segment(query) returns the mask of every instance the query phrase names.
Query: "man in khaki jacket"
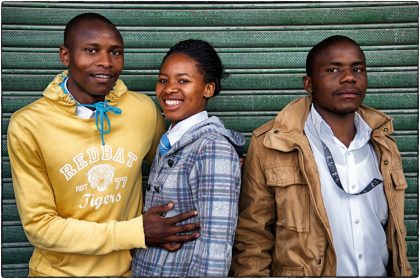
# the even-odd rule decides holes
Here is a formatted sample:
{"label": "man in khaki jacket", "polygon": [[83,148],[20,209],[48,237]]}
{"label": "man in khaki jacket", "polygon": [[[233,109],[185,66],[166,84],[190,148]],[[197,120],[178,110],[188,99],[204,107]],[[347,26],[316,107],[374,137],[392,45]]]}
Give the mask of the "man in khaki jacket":
{"label": "man in khaki jacket", "polygon": [[236,235],[236,249],[231,269],[234,276],[410,276],[411,272],[406,250],[404,216],[404,193],[407,185],[403,172],[401,158],[395,142],[390,136],[393,131],[391,119],[383,113],[362,105],[367,85],[365,55],[356,42],[344,36],[332,36],[319,43],[308,54],[306,65],[307,76],[303,78],[304,88],[310,95],[292,102],[281,111],[275,119],[256,129],[253,133],[244,169],[244,175],[240,201],[240,213]]}

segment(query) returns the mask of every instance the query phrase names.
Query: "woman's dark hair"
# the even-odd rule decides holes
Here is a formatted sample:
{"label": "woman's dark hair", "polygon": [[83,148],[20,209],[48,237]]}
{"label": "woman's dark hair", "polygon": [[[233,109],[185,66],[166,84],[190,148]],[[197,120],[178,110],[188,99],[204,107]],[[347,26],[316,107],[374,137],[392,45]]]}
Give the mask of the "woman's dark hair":
{"label": "woman's dark hair", "polygon": [[215,89],[214,96],[220,92],[221,88],[221,79],[226,77],[229,75],[224,72],[224,68],[220,59],[217,53],[213,47],[209,43],[205,41],[192,39],[187,39],[189,40],[180,41],[169,50],[163,59],[161,66],[170,55],[176,53],[181,53],[186,55],[196,61],[197,67],[203,76],[206,83],[213,82],[215,83]]}

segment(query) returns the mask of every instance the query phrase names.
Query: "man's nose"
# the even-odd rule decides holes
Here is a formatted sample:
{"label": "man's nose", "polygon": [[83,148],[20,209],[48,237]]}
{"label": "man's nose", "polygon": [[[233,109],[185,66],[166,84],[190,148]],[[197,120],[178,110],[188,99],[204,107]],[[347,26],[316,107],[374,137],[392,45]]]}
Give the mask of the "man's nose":
{"label": "man's nose", "polygon": [[112,61],[111,54],[108,52],[104,52],[100,52],[100,53],[98,57],[97,65],[101,67],[108,68],[112,67]]}
{"label": "man's nose", "polygon": [[350,82],[354,83],[356,81],[353,69],[344,69],[343,72],[342,79],[341,77],[341,82]]}

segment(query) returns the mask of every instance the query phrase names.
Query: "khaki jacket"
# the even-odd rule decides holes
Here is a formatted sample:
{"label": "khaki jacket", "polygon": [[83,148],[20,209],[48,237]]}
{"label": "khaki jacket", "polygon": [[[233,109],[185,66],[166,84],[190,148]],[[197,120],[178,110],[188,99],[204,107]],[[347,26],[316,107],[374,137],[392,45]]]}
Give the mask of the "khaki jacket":
{"label": "khaki jacket", "polygon": [[[312,100],[308,95],[292,102],[281,111],[275,119],[256,129],[253,133],[245,165],[241,192],[238,224],[236,234],[235,253],[231,269],[233,276],[336,276],[336,256],[333,246],[332,234],[322,196],[318,170],[308,141],[303,130]],[[389,218],[386,226],[387,244],[390,254],[388,268],[390,276],[411,276],[411,268],[408,261],[405,241],[406,233],[404,222],[404,195],[407,185],[403,172],[401,158],[395,142],[389,135],[393,132],[391,120],[388,116],[374,109],[363,106],[357,111],[372,129],[372,143],[377,153],[384,182],[384,189],[389,209]]]}

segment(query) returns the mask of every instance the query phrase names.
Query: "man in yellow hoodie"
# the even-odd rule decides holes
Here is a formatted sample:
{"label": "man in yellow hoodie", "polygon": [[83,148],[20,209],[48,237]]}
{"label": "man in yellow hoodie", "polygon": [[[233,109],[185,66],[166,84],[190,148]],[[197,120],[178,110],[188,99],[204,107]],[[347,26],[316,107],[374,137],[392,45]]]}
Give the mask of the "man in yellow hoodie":
{"label": "man in yellow hoodie", "polygon": [[64,44],[60,49],[60,58],[68,70],[56,76],[43,93],[43,97],[13,114],[8,131],[8,148],[12,169],[13,183],[18,210],[27,238],[35,247],[29,266],[29,276],[130,276],[131,255],[129,249],[160,245],[169,250],[180,249],[181,243],[200,237],[197,232],[181,235],[177,234],[196,230],[199,224],[191,224],[177,227],[177,223],[196,215],[196,212],[187,212],[171,218],[164,218],[159,216],[173,207],[172,203],[153,208],[141,215],[142,181],[141,167],[143,158],[151,162],[159,139],[165,128],[161,115],[153,102],[148,96],[129,91],[123,82],[118,79],[124,65],[124,50],[122,35],[109,20],[99,14],[89,13],[77,16],[67,24],[64,34]]}

